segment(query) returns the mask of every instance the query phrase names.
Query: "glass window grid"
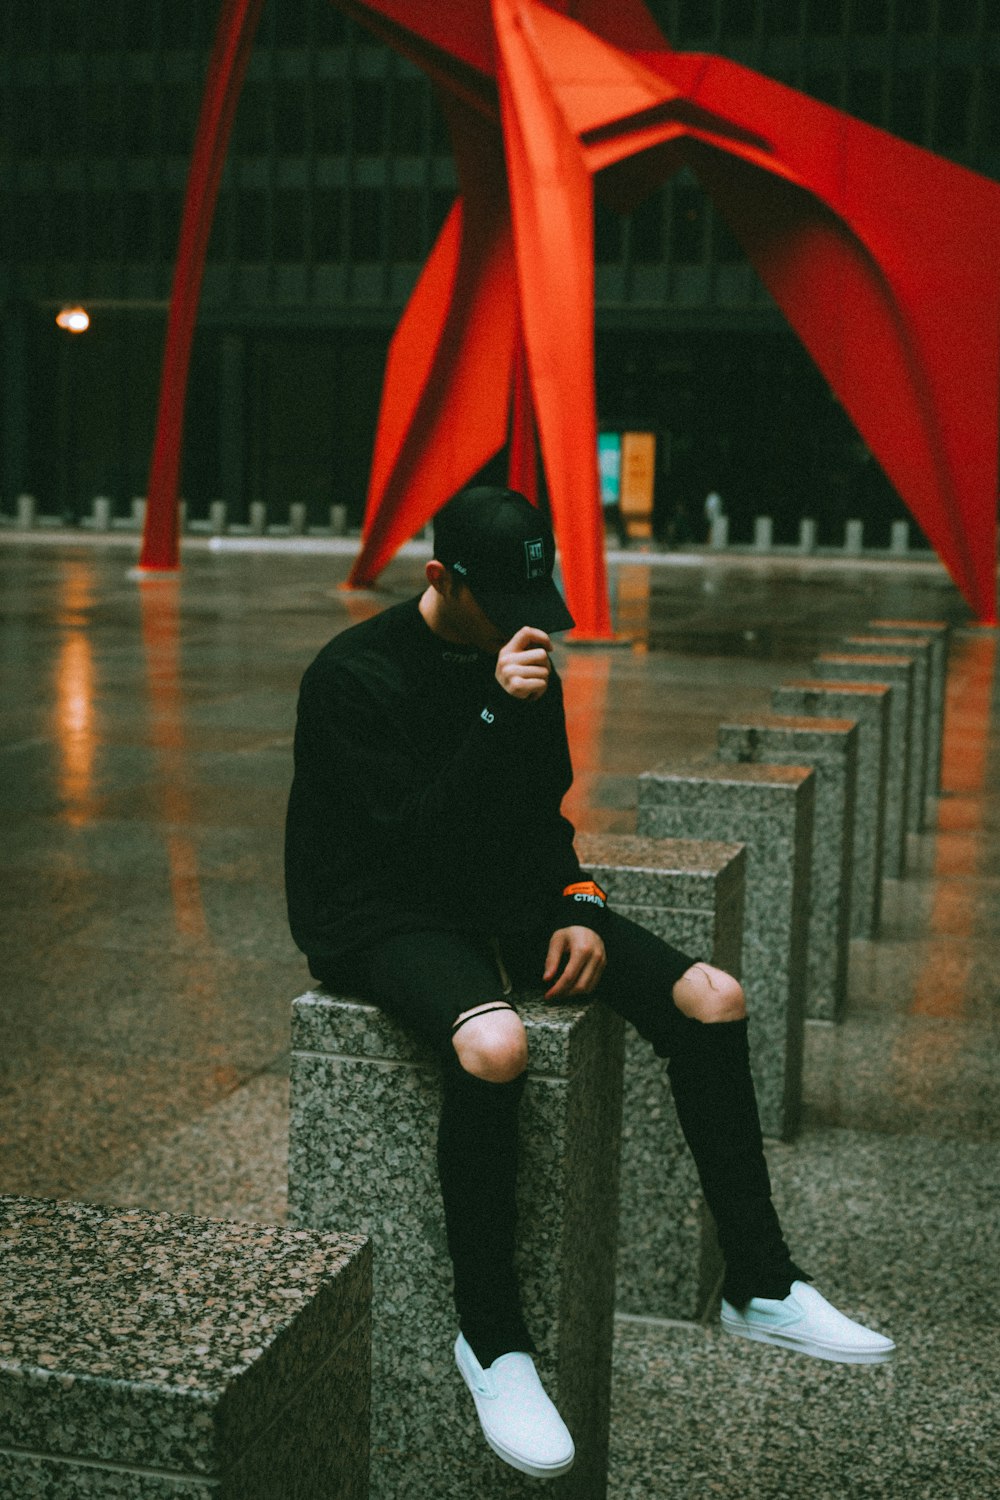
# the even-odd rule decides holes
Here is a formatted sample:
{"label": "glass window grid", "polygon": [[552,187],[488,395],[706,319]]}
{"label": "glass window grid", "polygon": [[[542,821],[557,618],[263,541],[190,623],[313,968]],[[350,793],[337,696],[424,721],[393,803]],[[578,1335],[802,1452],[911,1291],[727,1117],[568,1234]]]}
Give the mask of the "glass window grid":
{"label": "glass window grid", "polygon": [[[411,286],[451,202],[455,180],[438,111],[423,75],[343,19],[325,0],[273,1],[266,8],[237,117],[210,246],[210,296],[233,302],[281,297],[283,268],[301,267],[296,296],[321,300],[331,282],[316,269],[337,266],[342,299],[398,304]],[[5,260],[9,290],[19,263],[31,263],[51,295],[62,295],[71,281],[81,295],[126,295],[140,266],[161,298],[168,296],[183,190],[215,8],[205,0],[160,0],[142,8],[148,24],[139,31],[130,0],[8,0],[0,25]],[[1000,176],[1000,21],[989,0],[656,0],[650,5],[674,45],[717,51],[973,167]],[[742,254],[692,177],[683,172],[624,219],[597,207],[595,233],[599,299],[612,306],[728,299],[726,288],[763,306],[768,299],[753,277],[733,278]]]}

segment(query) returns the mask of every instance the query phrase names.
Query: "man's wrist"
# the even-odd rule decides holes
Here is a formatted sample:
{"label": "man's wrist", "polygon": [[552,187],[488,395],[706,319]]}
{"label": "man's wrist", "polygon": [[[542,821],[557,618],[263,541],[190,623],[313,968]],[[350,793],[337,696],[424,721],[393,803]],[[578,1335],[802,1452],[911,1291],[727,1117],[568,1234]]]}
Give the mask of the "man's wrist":
{"label": "man's wrist", "polygon": [[563,890],[556,905],[556,927],[585,926],[599,933],[603,931],[607,912],[607,895],[599,885],[590,878],[569,883]]}

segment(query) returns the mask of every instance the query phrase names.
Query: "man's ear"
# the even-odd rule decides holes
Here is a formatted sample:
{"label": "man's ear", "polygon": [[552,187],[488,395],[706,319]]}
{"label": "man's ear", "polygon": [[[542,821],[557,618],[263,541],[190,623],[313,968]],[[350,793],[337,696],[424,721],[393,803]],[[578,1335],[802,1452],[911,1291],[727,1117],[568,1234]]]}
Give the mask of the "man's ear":
{"label": "man's ear", "polygon": [[426,565],[425,572],[427,581],[441,597],[447,597],[451,588],[451,576],[447,568],[435,559],[431,559]]}

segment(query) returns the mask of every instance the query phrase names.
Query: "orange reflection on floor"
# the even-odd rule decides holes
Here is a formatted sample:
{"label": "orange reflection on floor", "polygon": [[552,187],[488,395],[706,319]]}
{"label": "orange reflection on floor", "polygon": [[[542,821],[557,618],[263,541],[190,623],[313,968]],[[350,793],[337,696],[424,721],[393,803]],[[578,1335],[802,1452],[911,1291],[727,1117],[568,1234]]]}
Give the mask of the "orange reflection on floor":
{"label": "orange reflection on floor", "polygon": [[84,629],[74,629],[63,639],[56,665],[56,738],[60,759],[58,789],[65,819],[74,827],[82,826],[92,813],[94,763],[96,750],[94,699],[95,673],[91,642]]}
{"label": "orange reflection on floor", "polygon": [[177,578],[151,576],[140,583],[141,614],[151,738],[157,757],[157,785],[161,806],[160,822],[165,826],[166,849],[172,907],[176,931],[189,939],[205,939],[209,935],[199,875],[197,847],[192,836],[185,830],[192,820],[180,679],[179,598],[180,582]]}
{"label": "orange reflection on floor", "polygon": [[574,782],[563,803],[563,814],[575,824],[579,822],[583,811],[595,801],[590,794],[590,780],[598,773],[601,763],[601,744],[611,663],[609,650],[579,647],[568,650],[559,668],[562,682],[568,735],[574,772]]}
{"label": "orange reflection on floor", "polygon": [[650,605],[651,571],[650,564],[631,564],[619,568],[615,587],[614,610],[618,629],[624,635],[634,635],[638,637],[643,650],[648,636]]}
{"label": "orange reflection on floor", "polygon": [[[949,938],[949,977],[946,985],[933,961],[927,962],[915,986],[910,1014],[937,1017],[957,1016],[963,1013],[974,947],[970,941],[967,957],[954,954],[953,940],[976,937],[977,917],[964,880],[953,878],[977,875],[979,843],[972,835],[983,822],[988,771],[990,715],[996,669],[997,643],[995,632],[971,635],[953,646],[949,662],[942,771],[942,787],[933,873],[935,881],[928,931]],[[964,829],[967,837],[948,837]]]}

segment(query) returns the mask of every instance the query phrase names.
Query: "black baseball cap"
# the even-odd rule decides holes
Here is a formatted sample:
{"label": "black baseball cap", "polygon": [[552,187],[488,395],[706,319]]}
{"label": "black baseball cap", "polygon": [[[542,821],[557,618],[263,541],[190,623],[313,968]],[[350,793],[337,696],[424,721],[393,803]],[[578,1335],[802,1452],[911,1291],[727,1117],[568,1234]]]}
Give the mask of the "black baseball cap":
{"label": "black baseball cap", "polygon": [[550,632],[571,629],[575,622],[552,578],[555,556],[554,534],[541,513],[522,493],[502,487],[477,486],[459,492],[434,518],[434,556],[464,581],[484,613],[499,630],[512,636],[526,624]]}

